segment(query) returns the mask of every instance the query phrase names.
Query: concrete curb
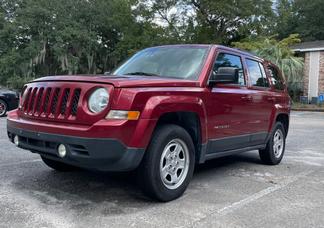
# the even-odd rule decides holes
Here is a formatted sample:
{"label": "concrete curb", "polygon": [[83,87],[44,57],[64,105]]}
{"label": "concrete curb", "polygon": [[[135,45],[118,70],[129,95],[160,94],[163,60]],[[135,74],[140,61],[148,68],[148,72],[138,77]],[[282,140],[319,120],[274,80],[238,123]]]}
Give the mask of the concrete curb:
{"label": "concrete curb", "polygon": [[312,108],[293,108],[290,110],[295,111],[302,111],[317,112],[324,112],[324,109],[319,109],[321,108],[316,109]]}

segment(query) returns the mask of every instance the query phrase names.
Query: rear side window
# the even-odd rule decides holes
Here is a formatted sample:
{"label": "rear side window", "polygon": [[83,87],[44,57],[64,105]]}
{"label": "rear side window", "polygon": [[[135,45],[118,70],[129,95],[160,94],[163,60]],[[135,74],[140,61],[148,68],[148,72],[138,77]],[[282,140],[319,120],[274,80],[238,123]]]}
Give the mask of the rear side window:
{"label": "rear side window", "polygon": [[243,67],[241,59],[241,57],[234,55],[223,53],[221,53],[218,55],[213,68],[213,73],[216,74],[217,74],[219,68],[222,67],[233,67],[238,69],[239,71],[239,76],[237,82],[233,84],[244,85],[245,85],[245,81]]}
{"label": "rear side window", "polygon": [[277,69],[276,69],[273,67],[269,66],[268,68],[270,75],[271,80],[273,85],[274,85],[275,89],[280,90],[284,90],[284,84]]}
{"label": "rear side window", "polygon": [[263,87],[269,87],[269,83],[266,77],[266,75],[262,64],[257,61],[247,59],[246,62],[249,74],[249,76],[251,83],[252,86]]}

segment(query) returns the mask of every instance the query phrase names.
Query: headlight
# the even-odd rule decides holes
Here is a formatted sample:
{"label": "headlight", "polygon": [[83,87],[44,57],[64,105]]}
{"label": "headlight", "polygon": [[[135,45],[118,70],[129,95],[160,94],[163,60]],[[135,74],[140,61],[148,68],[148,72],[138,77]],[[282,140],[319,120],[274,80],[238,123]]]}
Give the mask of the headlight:
{"label": "headlight", "polygon": [[88,107],[90,111],[94,113],[98,113],[102,111],[107,107],[109,99],[109,95],[106,89],[102,88],[99,88],[94,91],[89,98],[88,103]]}

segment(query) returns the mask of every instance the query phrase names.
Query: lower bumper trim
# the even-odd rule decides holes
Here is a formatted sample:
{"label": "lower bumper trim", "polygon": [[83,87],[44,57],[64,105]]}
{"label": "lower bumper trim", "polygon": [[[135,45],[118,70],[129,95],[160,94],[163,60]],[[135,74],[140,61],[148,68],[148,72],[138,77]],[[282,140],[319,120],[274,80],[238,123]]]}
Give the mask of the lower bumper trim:
{"label": "lower bumper trim", "polygon": [[[131,148],[124,145],[123,143],[116,139],[88,138],[63,135],[51,134],[41,132],[29,131],[23,129],[13,128],[7,125],[8,136],[12,142],[16,134],[19,138],[19,147],[39,154],[47,158],[87,169],[103,171],[126,171],[135,169],[140,163],[144,155],[145,148]],[[63,158],[59,158],[57,150],[59,144],[65,145],[67,149],[67,155]]]}

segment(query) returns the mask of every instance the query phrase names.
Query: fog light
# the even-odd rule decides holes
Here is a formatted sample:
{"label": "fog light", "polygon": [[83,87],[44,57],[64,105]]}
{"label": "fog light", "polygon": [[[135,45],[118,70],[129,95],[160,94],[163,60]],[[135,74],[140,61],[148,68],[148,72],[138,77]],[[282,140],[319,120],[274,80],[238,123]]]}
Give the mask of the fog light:
{"label": "fog light", "polygon": [[66,147],[65,145],[61,144],[58,146],[58,153],[61,158],[65,157],[67,152]]}
{"label": "fog light", "polygon": [[14,140],[13,141],[16,146],[19,146],[19,138],[16,134],[14,137]]}

